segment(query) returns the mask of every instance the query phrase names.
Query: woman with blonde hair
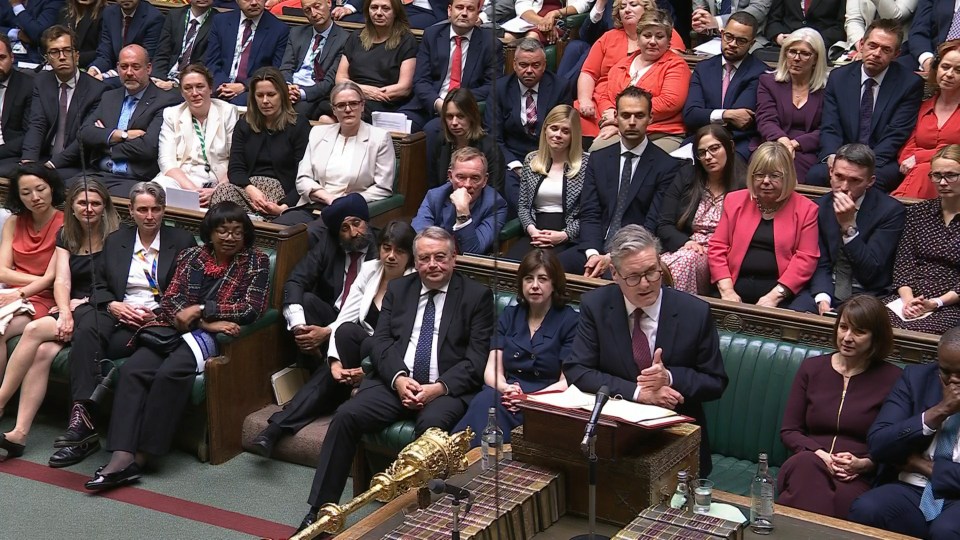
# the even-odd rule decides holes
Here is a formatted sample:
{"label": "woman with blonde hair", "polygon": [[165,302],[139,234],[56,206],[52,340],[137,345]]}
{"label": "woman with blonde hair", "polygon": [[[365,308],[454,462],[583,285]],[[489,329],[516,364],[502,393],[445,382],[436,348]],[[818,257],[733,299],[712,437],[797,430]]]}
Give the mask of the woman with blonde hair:
{"label": "woman with blonde hair", "polygon": [[533,248],[552,249],[557,255],[576,242],[579,236],[580,195],[590,154],[583,152],[579,113],[569,105],[558,105],[549,112],[544,121],[540,137],[538,150],[530,153],[526,158],[520,176],[520,192],[518,206],[518,215],[526,235],[517,241],[508,252],[507,257],[519,260]]}
{"label": "woman with blonde hair", "polygon": [[729,301],[751,303],[765,307],[779,307],[816,313],[816,306],[808,288],[819,258],[818,224],[817,220],[818,208],[815,203],[795,191],[797,183],[792,159],[786,147],[780,143],[764,142],[753,155],[747,169],[747,189],[726,194],[719,224],[708,244],[708,258],[711,280],[718,287],[721,298]]}
{"label": "woman with blonde hair", "polygon": [[784,145],[793,157],[798,181],[803,183],[811,166],[818,161],[821,116],[827,79],[826,54],[822,38],[818,32],[809,28],[800,28],[787,36],[781,49],[776,70],[760,76],[757,93],[756,125],[762,139],[753,144],[754,149],[763,141],[773,141]]}

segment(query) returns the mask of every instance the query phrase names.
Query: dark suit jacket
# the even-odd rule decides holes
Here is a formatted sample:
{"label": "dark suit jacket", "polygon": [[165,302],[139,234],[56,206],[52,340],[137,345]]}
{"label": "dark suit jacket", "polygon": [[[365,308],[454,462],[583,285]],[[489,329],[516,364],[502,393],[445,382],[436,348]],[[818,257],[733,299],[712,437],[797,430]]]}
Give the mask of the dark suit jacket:
{"label": "dark suit jacket", "polygon": [[[98,280],[105,287],[98,287],[92,295],[90,301],[92,305],[101,306],[113,301],[123,301],[127,287],[127,282],[137,230],[134,226],[125,225],[108,236],[103,245],[104,260],[117,263],[97,265],[98,272],[102,274]],[[165,291],[175,273],[175,262],[178,255],[182,250],[197,245],[193,235],[185,230],[168,226],[162,226],[160,232],[160,243],[159,258],[157,262],[157,277],[161,292]]]}
{"label": "dark suit jacket", "polygon": [[780,33],[789,34],[802,27],[810,27],[820,33],[827,48],[839,41],[846,41],[844,22],[846,4],[845,0],[813,0],[807,13],[803,13],[803,3],[799,0],[773,0],[767,18],[765,35],[772,43]]}
{"label": "dark suit jacket", "polygon": [[847,244],[843,243],[840,230],[833,207],[833,196],[830,192],[818,200],[818,214],[820,258],[811,283],[811,294],[826,293],[833,297],[835,292],[833,276],[833,270],[841,251],[850,259],[854,277],[864,289],[865,293],[877,296],[883,296],[890,292],[893,276],[893,269],[897,246],[904,228],[905,208],[899,201],[875,189],[867,189],[856,218],[859,234]]}
{"label": "dark suit jacket", "polygon": [[909,45],[909,54],[919,61],[919,55],[925,52],[936,54],[937,47],[945,41],[953,19],[954,11],[954,3],[944,1],[926,0],[919,0],[916,6],[907,41],[904,45]]}
{"label": "dark suit jacket", "polygon": [[254,170],[261,153],[268,153],[273,165],[274,178],[278,179],[286,190],[286,197],[280,202],[291,207],[297,204],[300,196],[296,189],[296,181],[298,166],[304,155],[309,140],[310,126],[309,119],[302,115],[298,115],[296,124],[277,133],[253,132],[243,115],[234,127],[228,170],[228,179],[232,184],[243,187],[249,184],[250,173]]}
{"label": "dark suit jacket", "polygon": [[[337,24],[333,24],[323,45],[320,55],[320,66],[324,73],[323,80],[312,86],[302,88],[308,102],[318,102],[329,98],[330,92],[335,83],[335,77],[349,32]],[[311,47],[313,39],[313,27],[308,25],[291,28],[290,32],[280,67],[285,79],[289,83],[293,81],[293,75],[298,71]]]}
{"label": "dark suit jacket", "polygon": [[[152,76],[162,80],[166,80],[171,69],[178,64],[185,35],[190,5],[170,10],[165,17],[162,29],[160,33],[156,54],[152,58]],[[219,12],[215,9],[211,9],[208,16],[198,30],[191,53],[189,63],[203,63],[207,46],[208,35],[214,18]]]}
{"label": "dark suit jacket", "polygon": [[[234,55],[238,33],[243,31],[239,28],[242,14],[239,9],[214,19],[208,39],[206,55],[206,64],[214,76],[214,89],[227,82],[245,82],[247,77],[234,81],[229,77]],[[289,33],[289,27],[270,12],[263,11],[252,41],[246,76],[251,74],[258,68],[266,66],[280,67]]]}
{"label": "dark suit jacket", "polygon": [[[488,183],[499,192],[503,193],[504,181],[506,166],[500,147],[493,135],[488,132],[481,139],[468,141],[468,145],[479,150],[485,155],[487,162]],[[448,172],[451,156],[455,150],[452,144],[442,141],[434,151],[435,161],[429,171],[427,182],[428,188],[433,188],[448,183]]]}
{"label": "dark suit jacket", "polygon": [[[693,71],[689,90],[682,114],[689,133],[695,131],[701,127],[710,124],[710,114],[715,109],[738,109],[743,108],[755,111],[757,104],[757,89],[759,76],[766,72],[768,66],[748,53],[738,68],[729,84],[726,94],[721,102],[721,92],[724,68],[721,64],[721,56],[718,55],[698,63]],[[750,139],[756,135],[755,125],[745,130],[737,130],[728,126],[734,136],[737,152],[743,159],[748,159],[750,154],[749,145]]]}
{"label": "dark suit jacket", "polygon": [[456,219],[456,211],[449,199],[453,189],[452,184],[448,182],[446,184],[429,190],[426,194],[411,225],[418,233],[430,226],[439,226],[454,235],[459,253],[470,253],[485,254],[490,252],[498,235],[506,220],[507,206],[506,202],[492,186],[488,185],[484,188],[479,199],[471,207],[471,220],[470,224],[456,231],[452,230]]}
{"label": "dark suit jacket", "polygon": [[51,155],[59,116],[59,81],[53,71],[45,71],[35,76],[28,129],[23,141],[22,160],[41,161],[51,160],[55,167],[79,166],[80,154],[77,138],[79,128],[83,121],[99,104],[105,88],[104,83],[81,71],[67,113],[64,147],[64,151],[56,155]]}
{"label": "dark suit jacket", "polygon": [[[128,123],[128,130],[139,129],[147,132],[144,136],[111,145],[107,142],[111,131],[117,128],[123,101],[126,95],[126,89],[122,87],[105,92],[98,106],[85,120],[79,134],[79,138],[90,158],[95,161],[105,156],[128,161],[130,172],[136,177],[149,180],[159,173],[158,158],[159,135],[163,119],[163,109],[178,102],[180,96],[175,94],[162,91],[151,82],[134,110]],[[104,127],[98,127],[94,124],[99,120]]]}
{"label": "dark suit jacket", "polygon": [[102,24],[96,59],[90,64],[103,72],[116,69],[119,53],[124,46],[131,44],[139,44],[146,49],[150,58],[155,56],[163,23],[163,14],[155,7],[147,1],[141,0],[136,9],[126,34],[126,40],[123,42],[123,14],[118,4],[111,4],[106,6],[101,15]]}
{"label": "dark suit jacket", "polygon": [[[310,292],[331,306],[342,293],[345,269],[347,258],[346,254],[340,245],[338,233],[322,228],[319,232],[319,239],[294,268],[284,285],[284,294],[283,305],[302,304],[305,293]],[[377,259],[379,252],[376,242],[370,242],[365,260]]]}
{"label": "dark suit jacket", "polygon": [[[440,90],[450,59],[451,52],[450,31],[450,24],[446,23],[432,26],[425,30],[418,50],[414,78],[414,98],[422,110],[426,111],[428,118],[436,116],[434,104],[439,97]],[[473,94],[478,102],[484,101],[504,64],[503,47],[499,40],[493,39],[488,32],[478,28],[472,33],[461,77],[461,87],[469,89]]]}
{"label": "dark suit jacket", "polygon": [[[661,348],[663,363],[673,376],[673,388],[684,396],[684,403],[676,408],[678,413],[694,417],[702,429],[700,476],[709,474],[711,460],[702,403],[720,398],[728,382],[719,348],[719,338],[707,303],[691,295],[663,286],[660,313],[655,348]],[[611,396],[619,395],[632,401],[637,385],[638,369],[633,360],[631,334],[623,295],[618,285],[612,284],[584,293],[581,300],[579,325],[571,354],[562,366],[568,383],[585,392],[596,393],[603,384],[609,387]]]}
{"label": "dark suit jacket", "polygon": [[[872,116],[868,144],[876,154],[876,167],[880,168],[897,160],[897,155],[914,128],[918,117],[919,108],[923,95],[923,79],[894,61],[889,67],[878,92]],[[825,93],[820,138],[821,147],[820,156],[821,160],[834,153],[844,144],[859,141],[859,133],[861,89],[861,63],[859,61],[834,70],[829,77]],[[878,186],[889,193],[896,186]]]}
{"label": "dark suit jacket", "polygon": [[[579,250],[595,249],[603,253],[606,236],[615,212],[620,181],[620,145],[616,144],[592,153],[586,170],[581,197],[581,225]],[[622,218],[621,225],[635,224],[642,225],[650,231],[656,231],[661,203],[682,162],[672,157],[649,141],[636,166],[630,184],[629,201]]]}
{"label": "dark suit jacket", "polygon": [[[440,381],[446,386],[450,396],[459,397],[467,404],[482,384],[494,322],[494,307],[492,293],[488,288],[455,272],[450,280],[440,320],[436,354]],[[404,356],[409,345],[421,291],[422,283],[419,274],[411,274],[391,281],[384,299],[378,323],[374,334],[371,357],[377,369],[377,374],[388,388],[398,373],[409,373],[404,361]]]}
{"label": "dark suit jacket", "polygon": [[529,134],[526,128],[521,122],[521,115],[525,115],[525,100],[521,92],[519,78],[514,74],[503,76],[496,81],[495,101],[487,100],[485,110],[485,123],[488,130],[494,131],[506,165],[516,160],[522,164],[527,154],[537,149],[544,119],[556,105],[572,103],[571,89],[568,81],[546,70],[540,82],[536,98],[537,106],[537,120],[533,135]]}
{"label": "dark suit jacket", "polygon": [[[681,248],[690,238],[693,233],[693,216],[689,217],[681,228],[678,222],[693,198],[693,186],[696,181],[694,166],[690,164],[684,164],[679,170],[665,195],[660,208],[658,224],[655,232],[660,239],[665,252],[672,252]],[[735,157],[734,172],[734,180],[731,191],[745,188],[746,165],[739,157]],[[699,205],[701,199],[699,196],[694,205]]]}
{"label": "dark suit jacket", "polygon": [[10,29],[19,28],[21,36],[25,36],[30,40],[30,44],[20,41],[27,49],[27,55],[15,55],[16,61],[25,61],[33,63],[40,63],[42,59],[38,45],[43,31],[56,23],[60,9],[63,5],[63,0],[31,0],[25,5],[25,9],[19,15],[15,15],[12,8],[7,0],[1,0],[0,5],[0,33],[7,35]]}
{"label": "dark suit jacket", "polygon": [[96,58],[99,43],[102,29],[102,24],[103,20],[102,16],[94,20],[89,17],[85,17],[77,23],[68,19],[66,8],[60,10],[58,19],[58,23],[69,27],[74,30],[77,38],[75,43],[79,50],[79,64],[80,68],[85,70]]}
{"label": "dark suit jacket", "polygon": [[[445,21],[447,18],[447,10],[448,2],[443,0],[430,0],[429,3],[432,9],[436,21]],[[355,14],[361,14],[365,17],[363,13],[363,0],[348,0],[343,3],[351,5],[355,10]]]}
{"label": "dark suit jacket", "polygon": [[28,111],[30,110],[33,84],[33,75],[13,68],[7,81],[7,86],[3,100],[3,109],[0,115],[0,126],[2,126],[3,143],[0,147],[0,158],[11,158],[20,156],[25,135],[29,120]]}
{"label": "dark suit jacket", "polygon": [[[938,364],[906,365],[902,376],[894,386],[869,430],[867,440],[871,457],[883,468],[903,464],[910,454],[926,451],[934,437],[923,434],[922,413],[938,403],[943,396]],[[960,499],[960,464],[943,458],[934,460],[931,479],[934,496],[938,498]]]}

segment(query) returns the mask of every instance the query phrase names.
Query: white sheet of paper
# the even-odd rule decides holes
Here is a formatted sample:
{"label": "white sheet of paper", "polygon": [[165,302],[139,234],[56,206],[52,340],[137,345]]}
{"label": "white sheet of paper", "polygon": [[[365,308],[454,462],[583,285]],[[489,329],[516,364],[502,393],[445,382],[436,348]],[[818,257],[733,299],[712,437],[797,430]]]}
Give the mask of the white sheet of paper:
{"label": "white sheet of paper", "polygon": [[519,17],[516,17],[501,24],[501,28],[506,32],[513,33],[523,33],[531,29],[535,26]]}
{"label": "white sheet of paper", "polygon": [[903,321],[913,321],[922,319],[928,317],[933,312],[928,312],[918,317],[912,319],[908,319],[904,318],[902,313],[904,305],[903,300],[899,297],[889,303],[885,306],[889,309]]}
{"label": "white sheet of paper", "polygon": [[401,113],[376,111],[372,113],[372,125],[376,127],[384,129],[388,131],[403,133],[410,133],[410,123],[405,114]]}
{"label": "white sheet of paper", "polygon": [[713,56],[721,54],[722,50],[721,41],[719,37],[716,37],[694,48],[695,53],[704,55]]}
{"label": "white sheet of paper", "polygon": [[167,205],[171,207],[200,211],[199,192],[169,187],[165,188],[167,199]]}
{"label": "white sheet of paper", "polygon": [[[667,418],[677,416],[674,411],[661,407],[633,402],[623,399],[609,399],[604,407],[601,416],[618,419],[631,423],[644,423],[652,425],[668,422]],[[532,394],[527,398],[537,402],[564,408],[577,408],[592,412],[596,399],[595,395],[582,392],[575,385],[571,385],[564,391],[560,393]]]}

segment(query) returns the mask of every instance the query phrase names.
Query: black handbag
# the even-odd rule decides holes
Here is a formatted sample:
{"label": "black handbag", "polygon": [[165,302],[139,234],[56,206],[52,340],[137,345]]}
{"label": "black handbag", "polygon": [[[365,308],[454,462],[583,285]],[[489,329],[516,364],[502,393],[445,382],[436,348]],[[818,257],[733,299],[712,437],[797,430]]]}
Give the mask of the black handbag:
{"label": "black handbag", "polygon": [[180,332],[176,328],[165,326],[150,326],[141,329],[137,335],[137,341],[138,345],[143,346],[163,356],[167,356],[180,346],[183,342]]}

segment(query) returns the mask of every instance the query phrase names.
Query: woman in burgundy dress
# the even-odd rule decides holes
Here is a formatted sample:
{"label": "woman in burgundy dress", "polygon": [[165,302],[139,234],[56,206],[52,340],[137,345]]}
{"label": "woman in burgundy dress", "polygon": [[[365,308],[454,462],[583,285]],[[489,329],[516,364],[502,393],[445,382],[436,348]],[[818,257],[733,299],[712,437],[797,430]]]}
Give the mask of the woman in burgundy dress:
{"label": "woman in burgundy dress", "polygon": [[783,465],[778,476],[778,503],[846,520],[852,501],[870,488],[876,465],[869,455],[866,440],[867,432],[886,397],[901,373],[901,369],[883,360],[893,349],[893,332],[882,303],[873,296],[860,295],[850,299],[839,307],[835,330],[838,353],[806,359],[799,369],[793,383],[782,422],[781,439],[792,455]]}

